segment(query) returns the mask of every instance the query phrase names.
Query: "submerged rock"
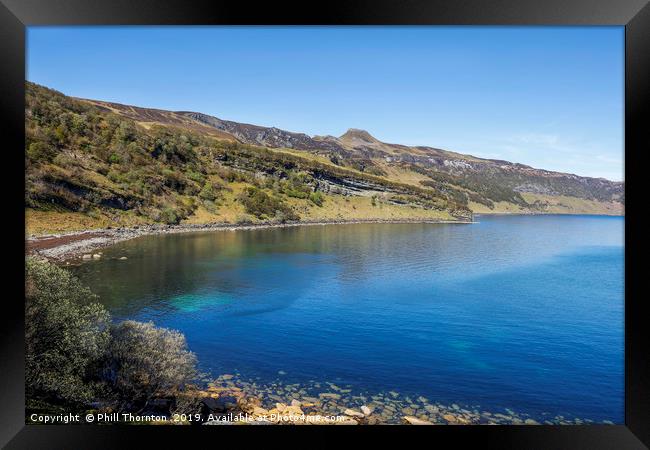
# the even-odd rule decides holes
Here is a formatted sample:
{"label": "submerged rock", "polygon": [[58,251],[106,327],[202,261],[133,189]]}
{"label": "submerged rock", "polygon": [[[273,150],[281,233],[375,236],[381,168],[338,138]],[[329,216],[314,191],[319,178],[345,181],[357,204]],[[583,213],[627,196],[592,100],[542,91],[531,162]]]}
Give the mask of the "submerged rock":
{"label": "submerged rock", "polygon": [[436,414],[439,412],[439,408],[435,406],[431,405],[425,405],[424,409],[428,412],[432,414]]}
{"label": "submerged rock", "polygon": [[444,414],[442,417],[443,419],[449,423],[457,423],[458,421],[456,416],[449,414]]}
{"label": "submerged rock", "polygon": [[[555,425],[589,423],[589,419],[567,418],[558,415],[551,419],[538,421],[525,414],[518,414],[511,410],[505,410],[508,414],[484,411],[477,405],[443,404],[421,396],[404,396],[394,390],[381,394],[351,390],[347,384],[338,385],[328,382],[311,382],[303,384],[285,384],[280,378],[265,384],[243,380],[238,372],[234,371],[234,375],[224,374],[208,385],[202,395],[205,410],[228,413],[248,413],[248,423],[254,424],[258,421],[267,423],[286,424],[399,424],[424,425],[447,424],[452,425],[475,424],[516,424],[537,425],[541,422]],[[322,384],[329,392],[318,393]],[[219,424],[228,423],[224,421],[215,421]]]}
{"label": "submerged rock", "polygon": [[254,406],[256,407],[253,407],[252,413],[257,416],[264,416],[269,414],[269,412],[268,410],[258,406]]}
{"label": "submerged rock", "polygon": [[366,416],[362,413],[351,409],[346,409],[342,412],[346,415],[349,416],[362,418]]}
{"label": "submerged rock", "polygon": [[321,398],[328,398],[336,400],[339,400],[341,397],[341,395],[334,393],[323,393],[319,394],[320,399]]}
{"label": "submerged rock", "polygon": [[426,420],[423,420],[416,417],[410,416],[405,416],[404,415],[403,420],[409,424],[414,425],[434,425],[433,423]]}

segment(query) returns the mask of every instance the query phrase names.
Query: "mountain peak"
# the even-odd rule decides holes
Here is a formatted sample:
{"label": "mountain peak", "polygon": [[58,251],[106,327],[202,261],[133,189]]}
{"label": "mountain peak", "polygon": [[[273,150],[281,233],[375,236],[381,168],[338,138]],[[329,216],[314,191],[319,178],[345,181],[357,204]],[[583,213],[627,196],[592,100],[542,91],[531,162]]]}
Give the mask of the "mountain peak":
{"label": "mountain peak", "polygon": [[346,140],[360,140],[369,143],[377,143],[380,142],[366,131],[359,129],[353,128],[349,128],[339,139]]}

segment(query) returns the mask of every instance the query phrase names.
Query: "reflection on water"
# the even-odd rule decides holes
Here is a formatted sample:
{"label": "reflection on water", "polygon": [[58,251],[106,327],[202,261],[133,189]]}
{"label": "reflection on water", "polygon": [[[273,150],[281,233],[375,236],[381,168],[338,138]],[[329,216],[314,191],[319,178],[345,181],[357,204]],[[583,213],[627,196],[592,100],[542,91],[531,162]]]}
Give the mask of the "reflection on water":
{"label": "reflection on water", "polygon": [[516,409],[533,414],[547,413],[623,422],[623,218],[582,216],[482,217],[477,224],[368,224],[295,227],[265,230],[227,231],[142,237],[107,249],[102,260],[88,262],[76,269],[78,275],[98,293],[117,319],[153,320],[156,324],[183,331],[204,368],[217,374],[238,372],[253,378],[270,379],[285,370],[289,381],[298,383],[320,379],[380,390],[395,390],[447,402]]}

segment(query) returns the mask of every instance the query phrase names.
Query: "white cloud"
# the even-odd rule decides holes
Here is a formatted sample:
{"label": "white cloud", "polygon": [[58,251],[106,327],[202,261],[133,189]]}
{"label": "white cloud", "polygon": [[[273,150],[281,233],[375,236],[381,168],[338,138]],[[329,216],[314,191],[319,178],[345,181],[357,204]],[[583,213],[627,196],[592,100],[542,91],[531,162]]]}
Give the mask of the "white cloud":
{"label": "white cloud", "polygon": [[608,148],[606,143],[589,142],[583,139],[570,139],[558,134],[551,133],[517,132],[506,136],[498,136],[488,140],[485,150],[480,156],[507,160],[522,163],[538,168],[571,173],[584,176],[601,177],[613,180],[623,180],[623,172],[624,156],[621,142],[620,146],[620,156],[617,155],[617,149]]}

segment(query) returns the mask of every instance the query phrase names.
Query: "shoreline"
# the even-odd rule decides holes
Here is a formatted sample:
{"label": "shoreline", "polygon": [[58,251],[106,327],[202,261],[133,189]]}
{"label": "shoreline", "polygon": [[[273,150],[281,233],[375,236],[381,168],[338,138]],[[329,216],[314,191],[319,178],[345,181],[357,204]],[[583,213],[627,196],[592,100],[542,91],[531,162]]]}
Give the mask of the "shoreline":
{"label": "shoreline", "polygon": [[128,228],[115,228],[91,229],[59,234],[49,234],[25,238],[25,250],[26,256],[39,256],[59,262],[64,262],[78,258],[101,258],[94,252],[118,243],[144,236],[167,234],[220,231],[246,231],[260,229],[283,228],[306,226],[344,225],[365,224],[473,224],[477,221],[457,220],[395,219],[365,219],[359,220],[306,221],[283,223],[266,222],[255,224],[240,224],[219,223],[197,224],[165,225],[154,224]]}
{"label": "shoreline", "polygon": [[[328,424],[363,425],[386,424],[439,425],[562,425],[611,424],[610,421],[589,419],[555,412],[514,411],[502,406],[455,402],[431,395],[423,396],[413,392],[389,391],[387,387],[367,389],[349,384],[340,379],[299,381],[287,374],[288,369],[277,371],[278,377],[270,376],[261,381],[253,376],[244,377],[236,369],[228,374],[221,374],[215,379],[209,376],[202,379],[197,387],[203,410],[214,417],[202,423],[206,425],[247,424]],[[97,229],[33,237],[26,240],[27,248],[31,242],[33,252],[45,257],[48,251],[58,252],[62,262],[81,255],[93,245],[103,247],[141,236],[195,232],[231,231],[294,227],[308,225],[387,224],[442,224],[455,223],[470,224],[478,221],[406,220],[319,221],[287,223],[265,223],[241,225],[218,223],[172,226],[148,225],[135,228]],[[156,399],[156,405],[175,401],[173,397]],[[233,417],[245,414],[245,422]]]}
{"label": "shoreline", "polygon": [[625,217],[625,213],[619,214],[609,214],[587,213],[563,213],[555,212],[551,213],[539,212],[477,212],[473,213],[473,217],[480,216],[582,216],[605,217]]}
{"label": "shoreline", "polygon": [[[244,424],[301,424],[392,425],[404,424],[411,425],[562,425],[613,424],[608,420],[596,420],[552,413],[528,413],[504,407],[486,408],[480,405],[440,401],[415,393],[392,391],[357,389],[340,381],[336,384],[325,380],[303,383],[285,380],[286,372],[278,371],[279,377],[263,382],[242,377],[240,373],[222,374],[207,383],[200,392],[203,402],[211,412],[225,417],[202,423],[208,425],[234,424],[232,415],[245,414]],[[330,419],[311,421],[325,417]]]}

